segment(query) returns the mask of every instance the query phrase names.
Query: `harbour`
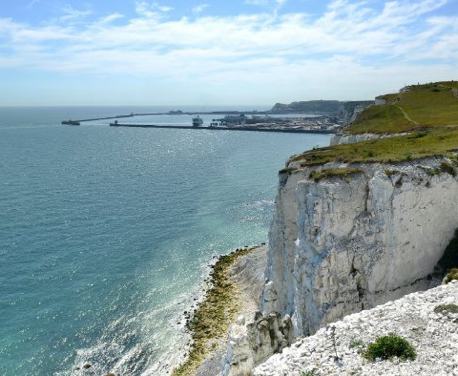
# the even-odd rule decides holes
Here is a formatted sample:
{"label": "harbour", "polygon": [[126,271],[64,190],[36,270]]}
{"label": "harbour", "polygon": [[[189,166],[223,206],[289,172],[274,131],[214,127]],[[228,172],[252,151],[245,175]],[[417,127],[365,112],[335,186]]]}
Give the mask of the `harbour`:
{"label": "harbour", "polygon": [[222,126],[214,127],[210,126],[206,127],[184,126],[172,126],[152,124],[137,124],[117,123],[116,122],[108,124],[112,127],[120,127],[143,128],[163,129],[184,130],[182,129],[191,130],[221,131],[238,131],[261,132],[293,133],[325,134],[332,134],[336,132],[332,130],[315,130],[311,129],[289,128],[265,128],[250,126],[242,126],[232,127]]}
{"label": "harbour", "polygon": [[[342,123],[341,118],[332,115],[276,113],[269,111],[223,111],[201,112],[186,112],[178,110],[174,110],[167,112],[141,113],[131,113],[123,115],[87,118],[78,120],[63,120],[61,125],[78,126],[84,123],[91,125],[102,125],[116,127],[170,129],[218,130],[233,131],[296,133],[329,134],[336,133]],[[143,122],[132,120],[128,122],[122,120],[127,118],[148,117],[154,117]],[[183,117],[182,123],[163,121],[164,117],[169,118]],[[100,124],[93,123],[101,120]],[[104,120],[112,120],[108,123]]]}

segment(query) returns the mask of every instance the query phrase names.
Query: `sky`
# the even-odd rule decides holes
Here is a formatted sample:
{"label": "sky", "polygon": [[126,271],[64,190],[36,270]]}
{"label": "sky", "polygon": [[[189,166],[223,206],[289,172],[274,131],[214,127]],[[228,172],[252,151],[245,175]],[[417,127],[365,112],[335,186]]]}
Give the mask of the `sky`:
{"label": "sky", "polygon": [[370,99],[382,93],[393,92],[408,84],[444,80],[458,79],[458,0],[432,0],[392,1],[370,0],[157,0],[0,0],[0,106],[107,105],[269,105],[278,102],[317,99],[336,99],[347,100]]}

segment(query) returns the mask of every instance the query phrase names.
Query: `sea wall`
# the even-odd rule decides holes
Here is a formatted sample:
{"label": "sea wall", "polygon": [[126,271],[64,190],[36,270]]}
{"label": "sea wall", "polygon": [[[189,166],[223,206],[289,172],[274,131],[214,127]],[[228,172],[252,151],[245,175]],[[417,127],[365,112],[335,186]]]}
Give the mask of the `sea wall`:
{"label": "sea wall", "polygon": [[382,164],[362,164],[350,166],[362,172],[345,176],[329,176],[317,182],[310,177],[311,171],[329,168],[345,168],[349,166],[337,164],[306,168],[290,163],[288,171],[281,174],[274,216],[270,232],[266,278],[261,307],[264,313],[276,312],[291,317],[294,336],[312,335],[321,327],[344,316],[400,297],[410,292],[426,289],[431,286],[431,277],[435,267],[458,227],[458,182],[455,176],[454,162],[440,157],[392,165]]}

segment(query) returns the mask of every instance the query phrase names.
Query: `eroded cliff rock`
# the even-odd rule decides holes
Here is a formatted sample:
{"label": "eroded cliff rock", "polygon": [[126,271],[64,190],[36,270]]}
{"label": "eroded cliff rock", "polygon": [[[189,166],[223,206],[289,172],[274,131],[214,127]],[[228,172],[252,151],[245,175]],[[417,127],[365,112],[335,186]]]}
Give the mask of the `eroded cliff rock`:
{"label": "eroded cliff rock", "polygon": [[310,177],[313,171],[332,168],[337,169],[350,167],[335,163],[323,166],[302,168],[292,162],[281,176],[274,217],[271,228],[266,275],[267,281],[263,292],[262,309],[263,313],[276,312],[291,317],[295,336],[313,334],[321,327],[344,316],[400,297],[410,292],[421,290],[431,287],[434,269],[458,227],[458,183],[452,161],[440,157],[395,164],[366,164],[352,165],[351,175],[327,176],[319,182]]}
{"label": "eroded cliff rock", "polygon": [[402,136],[408,134],[406,133],[379,134],[372,133],[354,134],[342,133],[340,134],[336,134],[331,137],[330,144],[331,146],[343,144],[349,144],[378,139],[383,138]]}
{"label": "eroded cliff rock", "polygon": [[[282,354],[275,355],[255,369],[253,373],[257,376],[276,376],[310,374],[321,376],[361,375],[368,376],[390,375],[405,376],[458,375],[458,281],[423,292],[419,292],[405,296],[401,299],[381,305],[373,309],[347,316],[342,320],[321,329],[313,336],[299,339],[290,347],[284,350]],[[417,355],[415,361],[403,361],[397,357],[391,360],[371,362],[365,359],[362,353],[368,344],[389,333],[394,333],[408,340],[415,350]]]}
{"label": "eroded cliff rock", "polygon": [[239,318],[236,324],[232,326],[229,335],[227,351],[224,361],[223,370],[223,375],[228,376],[241,376],[250,375],[253,368],[258,364],[265,360],[272,355],[281,351],[292,343],[292,325],[289,316],[282,317],[279,313],[271,313],[265,316],[258,312],[252,321],[247,323],[243,317]]}

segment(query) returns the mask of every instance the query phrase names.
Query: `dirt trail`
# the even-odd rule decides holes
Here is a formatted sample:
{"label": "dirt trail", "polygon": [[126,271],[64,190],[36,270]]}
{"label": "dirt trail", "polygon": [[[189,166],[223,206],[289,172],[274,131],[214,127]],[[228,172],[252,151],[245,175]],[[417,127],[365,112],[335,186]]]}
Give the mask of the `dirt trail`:
{"label": "dirt trail", "polygon": [[401,106],[397,105],[396,106],[403,114],[403,115],[406,119],[407,120],[412,123],[416,125],[419,125],[419,123],[411,118],[408,114]]}

